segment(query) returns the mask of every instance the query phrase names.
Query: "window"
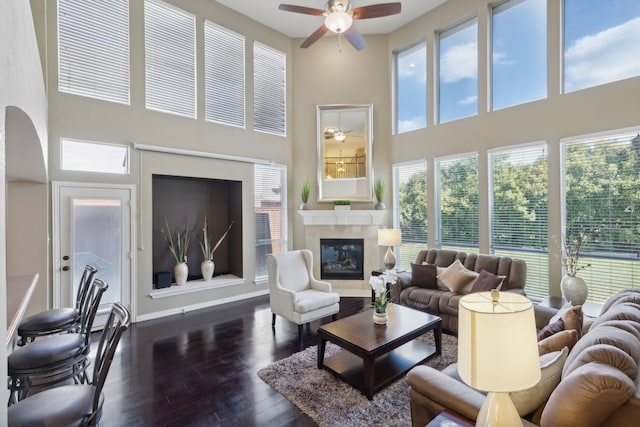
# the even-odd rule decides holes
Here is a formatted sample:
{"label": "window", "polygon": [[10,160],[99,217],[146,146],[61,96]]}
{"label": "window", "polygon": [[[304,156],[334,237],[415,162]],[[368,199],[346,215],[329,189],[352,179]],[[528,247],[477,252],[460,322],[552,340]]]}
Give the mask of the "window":
{"label": "window", "polygon": [[478,219],[479,210],[478,179],[478,153],[464,155],[448,158],[439,159],[435,160],[435,189],[436,193],[437,231],[436,243],[438,247],[469,252],[476,252],[479,246]]}
{"label": "window", "polygon": [[490,240],[491,252],[497,255],[525,259],[527,266],[527,278],[526,289],[527,295],[534,297],[544,297],[548,295],[548,236],[547,153],[546,144],[542,144],[501,150],[497,150],[489,152],[490,192]]}
{"label": "window", "polygon": [[426,81],[427,77],[426,70],[426,41],[397,53],[395,58],[396,76],[396,133],[402,133],[427,127],[427,88]]}
{"label": "window", "polygon": [[419,251],[427,248],[427,165],[425,161],[407,163],[393,165],[393,188],[397,190],[394,193],[394,227],[402,230],[402,245],[396,248],[397,268],[402,269],[410,269],[410,264],[414,262]]}
{"label": "window", "polygon": [[129,0],[114,0],[109,2],[76,0],[58,0],[58,89],[62,92],[130,105],[129,23]]}
{"label": "window", "polygon": [[193,118],[196,118],[196,75],[195,66],[196,56],[195,33],[195,16],[164,2],[157,0],[145,0],[144,7],[145,41],[145,74],[146,108],[152,110]]}
{"label": "window", "polygon": [[254,130],[281,136],[286,136],[286,54],[254,41]]}
{"label": "window", "polygon": [[640,75],[640,44],[637,39],[640,32],[640,2],[633,0],[564,0],[564,92],[566,93]]}
{"label": "window", "polygon": [[256,255],[255,278],[256,282],[267,280],[266,254],[279,253],[287,249],[287,226],[286,209],[287,203],[286,196],[287,192],[286,185],[286,168],[279,166],[255,165],[254,174],[254,200],[256,220]]}
{"label": "window", "polygon": [[205,97],[205,120],[218,123],[245,128],[245,38],[209,21],[205,21],[204,29]]}
{"label": "window", "polygon": [[129,174],[129,147],[125,145],[112,144],[68,139],[61,139],[61,170],[119,174]]}
{"label": "window", "polygon": [[439,122],[443,123],[462,118],[477,115],[478,111],[478,55],[477,32],[477,17],[440,34],[439,39]]}
{"label": "window", "polygon": [[592,264],[578,273],[587,283],[589,290],[589,301],[601,303],[619,290],[640,287],[640,137],[637,132],[626,132],[597,137],[574,139],[561,142],[564,183],[561,188],[563,193],[563,237],[573,241],[581,231],[587,233],[588,239],[580,250],[579,265]]}
{"label": "window", "polygon": [[496,110],[520,104],[545,98],[547,94],[547,19],[546,0],[510,0],[492,9],[492,109]]}

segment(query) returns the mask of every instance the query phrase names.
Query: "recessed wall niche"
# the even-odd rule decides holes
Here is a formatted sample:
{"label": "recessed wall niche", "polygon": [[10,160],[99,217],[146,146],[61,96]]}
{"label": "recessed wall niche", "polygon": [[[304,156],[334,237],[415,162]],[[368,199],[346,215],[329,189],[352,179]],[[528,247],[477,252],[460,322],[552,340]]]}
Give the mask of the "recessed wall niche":
{"label": "recessed wall niche", "polygon": [[231,274],[243,278],[242,218],[242,181],[159,175],[154,174],[152,178],[153,246],[153,274],[164,271],[171,272],[173,284],[173,268],[176,262],[161,234],[161,229],[165,228],[165,216],[171,231],[182,230],[188,224],[190,240],[187,256],[187,263],[189,267],[189,280],[197,280],[202,278],[200,267],[203,257],[200,245],[204,220],[206,216],[213,245],[223,235],[231,221],[235,222],[229,234],[214,254],[215,271],[214,277],[223,274]]}

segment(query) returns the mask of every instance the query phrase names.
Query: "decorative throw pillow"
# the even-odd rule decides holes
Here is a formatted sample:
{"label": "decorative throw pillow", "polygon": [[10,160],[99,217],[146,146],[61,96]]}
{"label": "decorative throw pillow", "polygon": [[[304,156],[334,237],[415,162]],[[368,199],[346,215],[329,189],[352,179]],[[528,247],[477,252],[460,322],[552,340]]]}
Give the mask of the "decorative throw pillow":
{"label": "decorative throw pillow", "polygon": [[568,309],[562,317],[562,319],[564,322],[564,329],[575,329],[578,335],[578,340],[582,335],[583,319],[582,306],[580,305],[571,307],[569,310]]}
{"label": "decorative throw pillow", "polygon": [[571,350],[578,340],[577,331],[574,329],[565,329],[538,342],[539,355],[561,350],[563,347],[568,347],[569,351]]}
{"label": "decorative throw pillow", "polygon": [[564,322],[562,318],[557,320],[557,321],[550,323],[540,330],[537,335],[538,341],[542,341],[541,340],[557,333],[564,330]]}
{"label": "decorative throw pillow", "polygon": [[443,283],[439,277],[440,274],[446,270],[446,268],[444,267],[437,267],[437,277],[436,275],[437,288],[443,290],[449,290],[445,284]]}
{"label": "decorative throw pillow", "polygon": [[479,276],[479,273],[466,269],[458,259],[437,276],[451,292],[461,292],[463,288],[473,280]]}
{"label": "decorative throw pillow", "polygon": [[437,281],[436,283],[437,270],[436,266],[432,264],[425,264],[421,265],[412,263],[411,266],[412,273],[411,280],[411,285],[429,289],[437,289]]}
{"label": "decorative throw pillow", "polygon": [[500,289],[504,280],[507,276],[501,276],[495,275],[483,269],[479,274],[470,292],[487,292],[493,289]]}
{"label": "decorative throw pillow", "polygon": [[527,389],[510,393],[510,397],[520,416],[523,417],[533,412],[547,401],[549,397],[560,381],[563,368],[569,352],[568,346],[561,349],[561,350],[545,354],[540,357],[541,379],[536,385]]}

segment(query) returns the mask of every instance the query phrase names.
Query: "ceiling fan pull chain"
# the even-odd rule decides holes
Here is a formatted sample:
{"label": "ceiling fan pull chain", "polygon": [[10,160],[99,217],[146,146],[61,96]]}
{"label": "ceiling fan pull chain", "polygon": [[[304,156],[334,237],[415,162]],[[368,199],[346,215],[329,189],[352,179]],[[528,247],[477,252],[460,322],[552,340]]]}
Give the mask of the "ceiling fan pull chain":
{"label": "ceiling fan pull chain", "polygon": [[339,53],[342,54],[342,47],[341,43],[342,33],[338,33],[338,41]]}

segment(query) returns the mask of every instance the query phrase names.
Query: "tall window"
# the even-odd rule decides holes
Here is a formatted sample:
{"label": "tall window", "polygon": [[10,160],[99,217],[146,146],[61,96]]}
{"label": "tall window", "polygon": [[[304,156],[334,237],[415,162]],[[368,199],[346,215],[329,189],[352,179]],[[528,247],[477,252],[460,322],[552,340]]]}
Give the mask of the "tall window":
{"label": "tall window", "polygon": [[622,289],[640,287],[640,135],[636,133],[621,133],[598,137],[579,139],[569,139],[561,143],[563,157],[562,164],[564,179],[562,187],[564,202],[563,218],[564,222],[563,237],[573,242],[580,232],[587,233],[588,239],[580,250],[579,265],[591,265],[579,271],[578,275],[586,280],[589,290],[589,300],[593,302],[603,302],[611,295]]}
{"label": "tall window", "polygon": [[58,0],[58,90],[63,92],[130,105],[129,21],[129,0],[115,0],[107,2],[98,1],[88,2],[84,0]]}
{"label": "tall window", "polygon": [[548,295],[548,232],[547,153],[546,144],[499,150],[489,152],[490,182],[490,223],[491,227],[490,238],[491,252],[497,255],[525,259],[527,266],[527,281],[525,290],[529,296],[543,297]]}
{"label": "tall window", "polygon": [[465,155],[435,160],[435,189],[436,193],[437,231],[436,243],[438,247],[476,253],[479,246],[478,221],[479,207],[478,184],[478,153],[473,153]]}
{"label": "tall window", "polygon": [[417,129],[425,128],[427,125],[427,86],[426,81],[427,77],[426,70],[426,41],[407,49],[396,53],[395,61],[396,73],[396,133],[402,133]]}
{"label": "tall window", "polygon": [[477,35],[478,31],[477,18],[474,18],[440,34],[439,39],[439,122],[443,123],[462,118],[477,115],[478,111],[478,50]]}
{"label": "tall window", "polygon": [[145,0],[144,7],[145,41],[145,72],[146,108],[196,119],[196,73],[195,16],[160,0]]}
{"label": "tall window", "polygon": [[204,34],[205,100],[205,120],[218,123],[245,128],[245,37],[217,25],[209,21],[205,21]]}
{"label": "tall window", "polygon": [[636,0],[564,0],[564,89],[565,93],[640,75],[640,45],[638,41],[640,32],[640,3]]}
{"label": "tall window", "polygon": [[279,166],[255,165],[254,174],[254,206],[256,218],[256,256],[255,277],[256,283],[267,279],[266,255],[272,253],[279,253],[286,250],[287,237],[286,196],[287,192],[286,185],[286,168]]}
{"label": "tall window", "polygon": [[546,0],[510,0],[492,9],[492,106],[495,110],[545,98],[547,93],[547,21]]}
{"label": "tall window", "polygon": [[414,262],[419,251],[427,248],[427,165],[425,161],[407,163],[393,165],[394,211],[394,227],[402,230],[402,245],[396,248],[398,261],[397,266],[402,269],[410,269],[410,263]]}
{"label": "tall window", "polygon": [[254,58],[254,130],[281,136],[286,136],[286,54],[255,41],[253,50]]}

